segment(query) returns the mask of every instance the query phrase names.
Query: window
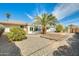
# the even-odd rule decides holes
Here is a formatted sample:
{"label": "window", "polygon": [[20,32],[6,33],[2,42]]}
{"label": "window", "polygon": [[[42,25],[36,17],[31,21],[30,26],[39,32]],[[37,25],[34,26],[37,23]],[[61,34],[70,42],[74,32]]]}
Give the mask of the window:
{"label": "window", "polygon": [[33,27],[30,27],[30,31],[33,31]]}
{"label": "window", "polygon": [[23,28],[25,27],[21,25],[20,27]]}

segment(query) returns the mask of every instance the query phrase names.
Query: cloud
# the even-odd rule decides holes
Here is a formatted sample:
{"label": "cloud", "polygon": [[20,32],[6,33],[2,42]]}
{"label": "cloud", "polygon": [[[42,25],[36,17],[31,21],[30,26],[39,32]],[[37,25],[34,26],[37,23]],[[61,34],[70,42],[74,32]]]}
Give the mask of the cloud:
{"label": "cloud", "polygon": [[65,25],[73,24],[77,24],[75,23],[79,24],[79,18],[75,18],[73,19],[66,19],[69,21],[60,22],[63,23]]}
{"label": "cloud", "polygon": [[33,20],[33,17],[31,15],[27,14],[25,15],[32,20]]}
{"label": "cloud", "polygon": [[60,20],[66,17],[79,10],[79,4],[78,3],[74,4],[76,3],[65,3],[63,4],[59,4],[57,5],[52,13],[56,16],[58,16],[56,17]]}
{"label": "cloud", "polygon": [[79,22],[79,18],[74,18],[76,19],[72,19],[69,21],[66,22],[69,23]]}

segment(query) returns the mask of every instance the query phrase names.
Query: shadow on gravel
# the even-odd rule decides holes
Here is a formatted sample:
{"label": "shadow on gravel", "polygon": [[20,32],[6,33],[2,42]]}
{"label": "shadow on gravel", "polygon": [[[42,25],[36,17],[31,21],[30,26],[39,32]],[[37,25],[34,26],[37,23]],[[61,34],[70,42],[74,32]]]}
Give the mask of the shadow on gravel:
{"label": "shadow on gravel", "polygon": [[70,37],[68,41],[67,41],[70,46],[66,46],[66,45],[58,47],[59,48],[55,51],[53,53],[54,56],[79,56],[79,33],[75,33],[75,34],[71,39]]}
{"label": "shadow on gravel", "polygon": [[7,37],[4,35],[3,34],[0,38],[0,56],[21,56],[21,52],[19,48],[14,44],[16,43],[9,42]]}

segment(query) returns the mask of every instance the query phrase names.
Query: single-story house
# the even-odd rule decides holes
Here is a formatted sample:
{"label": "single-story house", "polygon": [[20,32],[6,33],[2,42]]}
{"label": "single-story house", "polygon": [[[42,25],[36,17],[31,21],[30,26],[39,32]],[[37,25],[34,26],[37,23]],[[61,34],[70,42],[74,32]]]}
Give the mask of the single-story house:
{"label": "single-story house", "polygon": [[79,33],[79,27],[76,25],[69,25],[69,32],[72,33]]}
{"label": "single-story house", "polygon": [[[41,32],[41,26],[39,25],[40,26],[35,26],[32,24],[28,24],[23,22],[11,21],[2,21],[4,22],[0,22],[0,25],[3,25],[5,28],[5,32],[9,32],[10,31],[10,27],[15,26],[19,26],[23,28],[24,28],[24,29],[28,34],[39,33]],[[52,28],[47,29],[47,32],[54,32],[55,30],[56,29],[52,27]]]}
{"label": "single-story house", "polygon": [[30,26],[28,26],[28,24],[23,22],[19,22],[9,21],[2,21],[4,22],[0,22],[0,25],[3,25],[5,28],[5,32],[9,32],[10,31],[10,27],[15,26],[19,26],[23,28],[24,28],[24,29],[29,35],[30,29],[29,31]]}
{"label": "single-story house", "polygon": [[28,30],[29,34],[34,34],[42,32],[41,31],[41,26],[36,26],[33,24],[28,24]]}

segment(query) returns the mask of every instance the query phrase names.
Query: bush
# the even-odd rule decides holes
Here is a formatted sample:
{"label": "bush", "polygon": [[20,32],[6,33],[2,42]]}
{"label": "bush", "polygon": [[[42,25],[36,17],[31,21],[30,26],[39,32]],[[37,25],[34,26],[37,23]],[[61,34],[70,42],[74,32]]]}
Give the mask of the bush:
{"label": "bush", "polygon": [[9,30],[11,31],[7,33],[7,37],[12,41],[20,41],[26,38],[26,33],[22,28],[18,27],[14,27]]}
{"label": "bush", "polygon": [[60,32],[63,31],[64,28],[63,25],[59,24],[57,25],[56,26],[56,32]]}
{"label": "bush", "polygon": [[64,32],[68,32],[68,27],[65,27],[64,30]]}
{"label": "bush", "polygon": [[0,26],[0,36],[1,36],[5,29],[5,27],[1,25]]}

